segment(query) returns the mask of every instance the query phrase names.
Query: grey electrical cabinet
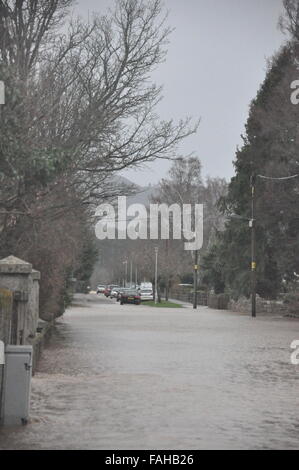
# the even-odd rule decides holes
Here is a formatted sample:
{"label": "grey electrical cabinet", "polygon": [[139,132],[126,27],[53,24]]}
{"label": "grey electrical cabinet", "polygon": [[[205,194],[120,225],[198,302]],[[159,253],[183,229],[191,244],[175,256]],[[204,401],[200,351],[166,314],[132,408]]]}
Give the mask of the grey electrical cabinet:
{"label": "grey electrical cabinet", "polygon": [[26,424],[29,418],[30,402],[31,377],[32,371],[32,346],[26,345],[22,346],[12,345],[7,345],[5,353],[4,387],[3,426],[12,426]]}

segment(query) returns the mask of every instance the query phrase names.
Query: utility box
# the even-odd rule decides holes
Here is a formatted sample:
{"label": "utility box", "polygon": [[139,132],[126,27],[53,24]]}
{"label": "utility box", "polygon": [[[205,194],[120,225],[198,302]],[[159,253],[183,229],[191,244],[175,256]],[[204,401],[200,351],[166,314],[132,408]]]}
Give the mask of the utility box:
{"label": "utility box", "polygon": [[4,426],[15,426],[25,424],[27,424],[29,416],[32,367],[32,355],[33,353],[32,346],[28,345],[21,346],[13,345],[7,345],[5,352],[4,383],[4,393],[3,420]]}

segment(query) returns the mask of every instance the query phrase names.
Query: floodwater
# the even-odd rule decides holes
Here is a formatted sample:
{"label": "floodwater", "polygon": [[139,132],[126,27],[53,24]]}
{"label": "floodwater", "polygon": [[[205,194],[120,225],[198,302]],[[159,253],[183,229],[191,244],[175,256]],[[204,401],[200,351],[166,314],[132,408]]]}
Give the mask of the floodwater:
{"label": "floodwater", "polygon": [[0,449],[104,449],[108,450],[149,449],[299,449],[299,367],[290,364],[291,342],[299,337],[299,321],[277,317],[252,319],[248,316],[200,308],[196,311],[190,308],[178,309],[156,309],[149,307],[128,305],[120,306],[114,301],[99,299],[94,294],[82,298],[57,323],[52,339],[44,354],[32,383],[31,421],[27,426],[2,430],[0,434]]}

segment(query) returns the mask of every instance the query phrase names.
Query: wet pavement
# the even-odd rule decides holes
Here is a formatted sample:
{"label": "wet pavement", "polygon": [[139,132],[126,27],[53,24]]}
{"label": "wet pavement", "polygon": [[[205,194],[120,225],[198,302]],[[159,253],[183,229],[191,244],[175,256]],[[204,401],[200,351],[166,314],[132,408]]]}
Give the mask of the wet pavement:
{"label": "wet pavement", "polygon": [[196,312],[192,308],[176,309],[157,309],[149,307],[128,305],[120,306],[116,302],[90,295],[78,300],[57,323],[52,339],[44,354],[32,383],[31,421],[26,427],[0,431],[0,449],[240,449],[299,449],[299,367],[290,364],[291,342],[299,337],[299,321],[277,317],[252,319],[247,316],[200,307]]}

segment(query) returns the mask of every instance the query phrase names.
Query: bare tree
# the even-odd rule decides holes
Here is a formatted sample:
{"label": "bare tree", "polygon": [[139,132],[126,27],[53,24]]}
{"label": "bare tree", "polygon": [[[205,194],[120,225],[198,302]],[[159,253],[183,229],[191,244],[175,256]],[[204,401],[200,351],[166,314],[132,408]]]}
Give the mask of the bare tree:
{"label": "bare tree", "polygon": [[[219,230],[223,230],[225,219],[218,207],[218,200],[226,194],[227,188],[227,184],[225,180],[220,178],[208,178],[206,182],[203,182],[201,174],[201,163],[198,158],[192,157],[191,158],[179,159],[175,162],[170,170],[168,178],[162,180],[157,191],[157,195],[152,199],[157,203],[167,203],[169,206],[175,203],[181,206],[184,204],[203,204],[204,208],[203,232],[204,236],[204,243],[200,254],[204,254],[209,245],[213,242],[215,235]],[[162,272],[166,281],[166,291],[173,279],[182,274],[192,271],[192,261],[191,257],[186,255],[182,241],[173,240],[169,240],[162,250],[162,258],[161,260]],[[183,241],[184,234],[182,234]]]}
{"label": "bare tree", "polygon": [[280,28],[284,31],[288,31],[293,39],[299,40],[299,0],[283,0],[284,10],[285,8],[285,14],[280,17],[279,24]]}
{"label": "bare tree", "polygon": [[[150,82],[150,72],[165,59],[165,47],[170,30],[163,27],[165,18],[161,17],[161,6],[159,0],[144,3],[138,0],[120,0],[114,13],[109,17],[95,16],[87,26],[79,19],[71,23],[67,34],[55,39],[51,34],[51,27],[57,26],[52,3],[57,7],[68,6],[70,2],[49,2],[49,9],[30,10],[31,2],[21,2],[24,11],[29,10],[26,30],[29,35],[31,22],[44,14],[48,22],[41,31],[37,27],[36,34],[39,38],[39,46],[22,51],[21,81],[16,78],[11,82],[11,95],[19,94],[17,108],[13,105],[5,110],[6,116],[10,114],[15,118],[15,124],[2,143],[2,171],[13,180],[10,187],[23,197],[29,188],[41,182],[40,173],[46,174],[47,183],[58,178],[63,179],[63,183],[79,189],[85,201],[102,197],[102,191],[96,191],[111,173],[158,158],[172,158],[177,144],[195,130],[197,126],[189,127],[190,118],[175,124],[171,121],[159,122],[154,110],[161,97],[161,88]],[[43,50],[42,33],[51,45],[51,49]],[[23,163],[20,168],[20,149],[22,147]],[[14,197],[8,189],[9,201]],[[2,114],[2,129],[6,123]],[[14,24],[15,12],[10,21]],[[22,80],[27,72],[26,83]],[[14,177],[17,172],[17,186]]]}
{"label": "bare tree", "polygon": [[70,7],[74,0],[0,0],[0,55],[1,63],[7,66],[13,66],[19,77],[26,80],[30,72],[34,68],[42,53],[45,49],[49,40],[53,37],[53,31],[61,26],[63,20],[66,16]]}
{"label": "bare tree", "polygon": [[197,125],[192,125],[189,118],[175,124],[172,120],[160,122],[155,109],[161,97],[161,88],[151,82],[151,73],[166,58],[166,48],[170,31],[165,25],[166,18],[159,0],[118,0],[114,10],[106,16],[96,15],[86,23],[80,19],[73,19],[61,29],[62,24],[72,4],[72,0],[20,0],[0,1],[0,79],[6,82],[6,105],[0,108],[0,239],[3,250],[18,246],[25,246],[24,227],[38,238],[42,233],[40,227],[68,220],[67,214],[83,210],[88,215],[97,202],[111,199],[127,190],[113,178],[122,169],[160,158],[172,159],[176,152],[176,148],[182,139],[196,131]]}

